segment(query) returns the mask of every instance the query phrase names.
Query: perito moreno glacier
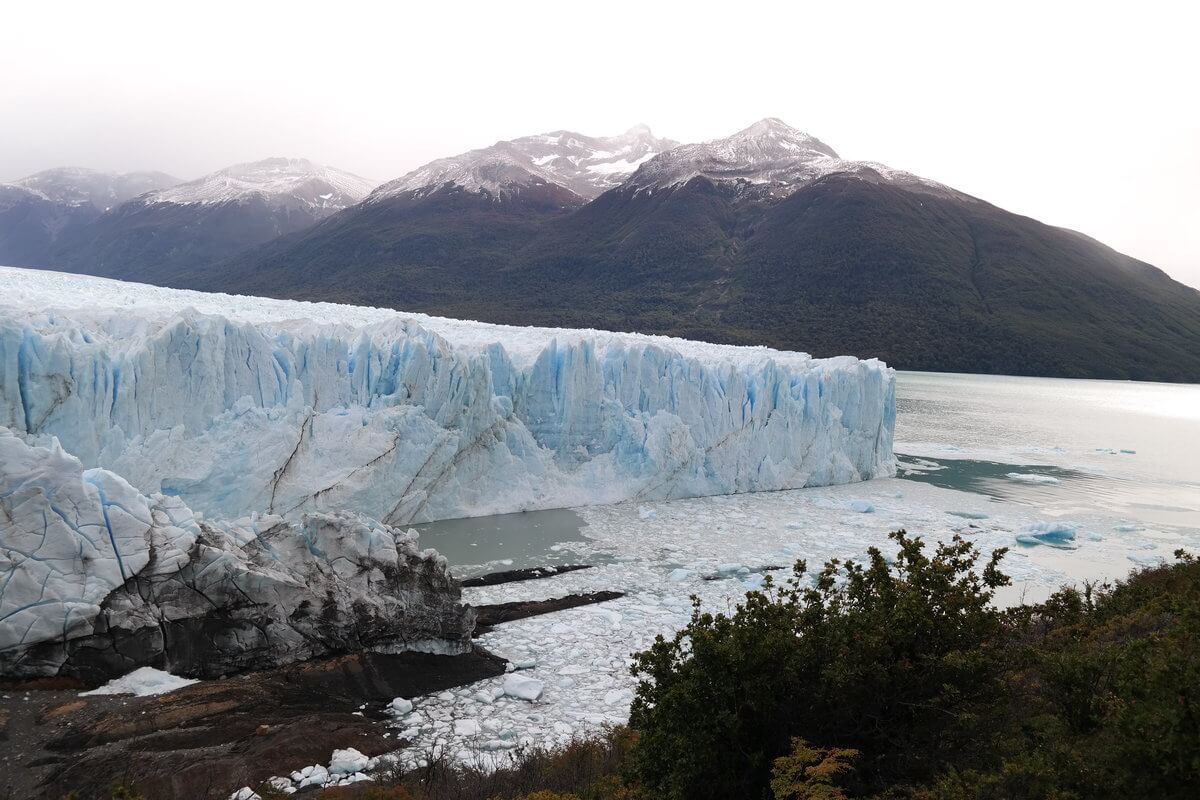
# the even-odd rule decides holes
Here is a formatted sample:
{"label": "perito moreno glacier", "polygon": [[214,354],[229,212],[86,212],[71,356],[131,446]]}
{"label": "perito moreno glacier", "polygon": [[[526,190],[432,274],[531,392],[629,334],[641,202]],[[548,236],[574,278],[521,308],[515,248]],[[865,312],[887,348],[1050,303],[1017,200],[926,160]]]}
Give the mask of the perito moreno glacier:
{"label": "perito moreno glacier", "polygon": [[143,492],[178,496],[194,510],[216,517],[347,509],[390,524],[637,499],[650,500],[827,485],[893,474],[894,378],[885,364],[848,357],[815,360],[805,354],[594,331],[519,328],[447,320],[385,310],[188,292],[47,272],[2,269],[0,281],[0,423],[35,445],[53,438],[85,465],[113,470]]}
{"label": "perito moreno glacier", "polygon": [[[411,522],[555,507],[771,490],[849,482],[893,474],[894,376],[883,363],[598,331],[506,327],[367,308],[180,291],[59,273],[0,268],[0,652],[0,672],[116,674],[140,663],[167,664],[183,674],[217,674],[249,664],[239,637],[211,631],[203,611],[186,599],[199,575],[240,592],[248,586],[286,616],[244,621],[265,638],[250,649],[277,661],[354,646],[456,650],[469,640],[471,621],[436,554],[418,552],[399,527]],[[407,599],[358,623],[354,642],[285,614],[291,607],[311,608],[317,591],[348,609],[381,592]],[[141,602],[115,599],[121,586],[137,588]]]}

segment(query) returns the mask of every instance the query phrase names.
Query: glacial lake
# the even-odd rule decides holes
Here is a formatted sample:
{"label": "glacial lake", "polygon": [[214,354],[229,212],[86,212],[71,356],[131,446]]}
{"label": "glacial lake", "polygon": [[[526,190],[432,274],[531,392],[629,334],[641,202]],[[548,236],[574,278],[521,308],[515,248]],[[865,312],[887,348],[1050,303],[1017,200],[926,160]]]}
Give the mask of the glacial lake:
{"label": "glacial lake", "polygon": [[896,448],[900,477],[989,496],[996,500],[1033,505],[1058,517],[1081,511],[1105,511],[1148,526],[1200,530],[1200,385],[900,372],[898,378]]}
{"label": "glacial lake", "polygon": [[[899,478],[984,496],[995,502],[1029,506],[1056,518],[1097,511],[1121,518],[1132,528],[1150,527],[1183,533],[1200,532],[1200,385],[1187,385],[912,372],[898,372],[896,444]],[[587,547],[586,523],[575,511],[558,509],[417,524],[421,545],[442,551],[462,578],[486,572],[555,564],[603,562],[604,557]]]}

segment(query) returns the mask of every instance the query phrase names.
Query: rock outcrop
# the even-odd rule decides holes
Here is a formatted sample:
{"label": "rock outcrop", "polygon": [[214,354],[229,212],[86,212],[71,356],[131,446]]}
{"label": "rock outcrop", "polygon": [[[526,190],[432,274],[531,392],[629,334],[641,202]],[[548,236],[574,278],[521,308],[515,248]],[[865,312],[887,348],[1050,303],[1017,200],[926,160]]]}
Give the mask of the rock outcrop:
{"label": "rock outcrop", "polygon": [[116,474],[100,469],[89,469],[57,446],[34,447],[0,427],[0,675],[22,677],[65,675],[100,681],[140,666],[155,666],[184,676],[213,677],[336,653],[363,650],[387,653],[414,651],[454,654],[469,651],[475,612],[460,604],[460,590],[442,557],[430,550],[418,551],[415,536],[351,513],[311,513],[292,521],[265,515],[222,524],[202,521],[177,497],[142,494]]}

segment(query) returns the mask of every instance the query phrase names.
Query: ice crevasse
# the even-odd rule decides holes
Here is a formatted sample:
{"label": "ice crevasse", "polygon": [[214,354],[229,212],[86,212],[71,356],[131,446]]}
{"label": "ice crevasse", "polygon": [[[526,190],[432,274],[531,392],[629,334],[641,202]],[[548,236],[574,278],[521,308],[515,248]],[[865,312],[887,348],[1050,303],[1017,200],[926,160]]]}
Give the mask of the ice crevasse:
{"label": "ice crevasse", "polygon": [[388,524],[635,499],[649,500],[836,484],[895,474],[892,442],[895,414],[894,373],[879,361],[842,357],[823,359],[763,348],[712,345],[660,337],[579,330],[524,328],[455,321],[387,310],[181,291],[57,273],[0,268],[0,424],[34,446],[57,442],[86,468],[110,469],[142,493],[180,497],[192,511],[228,519],[255,512],[292,517],[308,512],[351,510]]}

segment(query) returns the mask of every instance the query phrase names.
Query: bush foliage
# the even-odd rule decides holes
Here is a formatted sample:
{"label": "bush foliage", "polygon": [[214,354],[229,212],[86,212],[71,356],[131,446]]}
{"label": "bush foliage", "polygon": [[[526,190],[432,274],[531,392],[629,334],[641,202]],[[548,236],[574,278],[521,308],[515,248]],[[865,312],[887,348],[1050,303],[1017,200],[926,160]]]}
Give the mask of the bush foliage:
{"label": "bush foliage", "polygon": [[994,590],[1009,581],[1000,571],[1001,550],[982,563],[970,544],[958,538],[927,554],[922,543],[901,531],[892,535],[899,549],[892,563],[873,548],[866,564],[832,562],[811,577],[801,562],[788,584],[753,593],[729,615],[705,613],[697,604],[689,625],[671,640],[660,638],[636,660],[641,680],[630,723],[639,736],[629,767],[630,777],[651,796],[692,800],[707,798],[1056,798],[1194,797],[1200,782],[1200,564],[1180,553],[1181,563],[1143,571],[1120,585],[1062,589],[1043,604],[999,611],[991,602]]}

